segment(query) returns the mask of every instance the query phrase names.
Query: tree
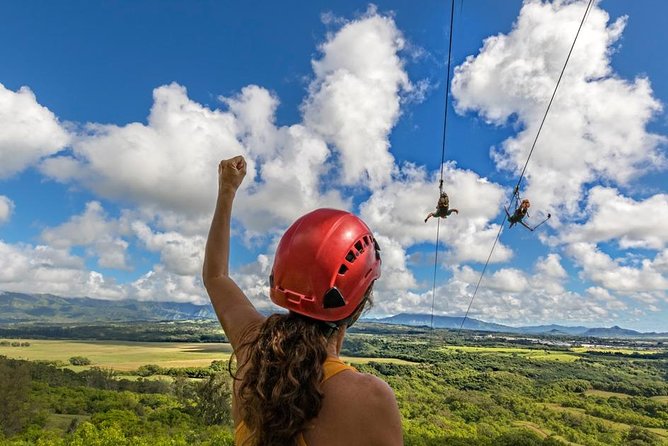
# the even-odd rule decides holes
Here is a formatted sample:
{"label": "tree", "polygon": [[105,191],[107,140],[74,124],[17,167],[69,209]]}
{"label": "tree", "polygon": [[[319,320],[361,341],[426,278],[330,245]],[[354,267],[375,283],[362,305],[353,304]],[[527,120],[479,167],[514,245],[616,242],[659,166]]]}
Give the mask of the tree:
{"label": "tree", "polygon": [[28,364],[18,364],[14,367],[10,364],[0,362],[0,429],[6,436],[10,436],[21,431],[28,422],[32,412],[29,401],[31,384],[30,371]]}
{"label": "tree", "polygon": [[69,358],[69,362],[71,365],[78,366],[86,366],[91,364],[91,360],[85,357],[81,356],[75,356]]}
{"label": "tree", "polygon": [[219,373],[210,376],[201,382],[196,391],[197,412],[202,421],[207,425],[220,424],[227,424],[231,422],[231,387],[230,378],[223,373]]}

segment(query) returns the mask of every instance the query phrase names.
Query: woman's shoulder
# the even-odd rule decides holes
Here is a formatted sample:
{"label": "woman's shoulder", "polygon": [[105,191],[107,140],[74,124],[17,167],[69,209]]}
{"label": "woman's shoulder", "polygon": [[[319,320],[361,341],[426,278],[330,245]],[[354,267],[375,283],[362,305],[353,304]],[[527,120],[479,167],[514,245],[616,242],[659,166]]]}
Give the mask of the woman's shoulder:
{"label": "woman's shoulder", "polygon": [[373,375],[359,372],[348,373],[347,380],[347,390],[356,401],[355,406],[362,410],[370,408],[374,408],[374,406],[386,407],[392,405],[396,406],[396,399],[393,391],[389,385],[381,379]]}
{"label": "woman's shoulder", "polygon": [[369,374],[352,371],[347,371],[332,378],[331,382],[327,383],[324,390],[325,394],[324,403],[319,418],[327,423],[331,429],[340,432],[349,432],[351,438],[356,440],[349,444],[379,444],[388,445],[401,444],[401,418],[394,393],[387,383],[375,376]]}

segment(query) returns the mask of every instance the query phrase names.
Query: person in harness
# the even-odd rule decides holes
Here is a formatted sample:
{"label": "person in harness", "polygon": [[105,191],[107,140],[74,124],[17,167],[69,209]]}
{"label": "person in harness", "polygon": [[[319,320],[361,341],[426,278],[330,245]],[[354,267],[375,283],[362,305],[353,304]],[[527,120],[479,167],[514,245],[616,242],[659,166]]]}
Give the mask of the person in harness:
{"label": "person in harness", "polygon": [[401,415],[392,389],[378,377],[360,372],[343,362],[340,355],[346,333],[371,303],[373,284],[381,275],[380,247],[370,229],[360,218],[348,212],[334,209],[318,209],[301,216],[286,230],[277,246],[269,279],[270,300],[287,311],[265,316],[259,312],[232,277],[229,268],[231,217],[234,197],[246,173],[246,162],[242,156],[221,161],[218,168],[218,196],[205,250],[202,278],[214,309],[232,347],[237,366],[233,373],[232,413],[235,427],[235,444],[241,446],[331,445],[364,446],[403,446]]}
{"label": "person in harness", "polygon": [[524,222],[524,218],[529,217],[528,211],[531,205],[529,200],[525,198],[520,201],[518,196],[518,200],[520,203],[512,215],[510,213],[507,207],[505,209],[506,214],[509,222],[510,223],[509,228],[511,228],[517,224],[521,225],[532,232],[551,218],[551,214],[548,213],[546,218],[541,222],[537,225],[533,227]]}
{"label": "person in harness", "polygon": [[510,223],[510,228],[511,228],[518,223],[522,224],[524,218],[528,216],[528,210],[530,206],[530,200],[526,199],[522,199],[519,205],[515,210],[512,216],[508,215],[508,219]]}
{"label": "person in harness", "polygon": [[457,209],[449,209],[449,198],[447,194],[443,191],[441,191],[437,206],[435,211],[428,214],[424,221],[425,223],[432,217],[442,218],[446,218],[453,213],[459,214]]}

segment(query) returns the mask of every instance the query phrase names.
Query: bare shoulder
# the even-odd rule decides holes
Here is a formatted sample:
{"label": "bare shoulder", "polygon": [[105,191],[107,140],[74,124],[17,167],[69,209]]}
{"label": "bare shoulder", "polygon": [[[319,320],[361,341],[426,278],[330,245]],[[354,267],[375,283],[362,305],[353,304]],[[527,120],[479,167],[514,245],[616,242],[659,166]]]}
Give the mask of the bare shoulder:
{"label": "bare shoulder", "polygon": [[364,373],[351,373],[349,377],[350,381],[355,384],[355,392],[357,396],[358,407],[362,410],[367,409],[380,409],[388,407],[397,407],[396,398],[392,389],[385,381],[373,375]]}
{"label": "bare shoulder", "polygon": [[401,425],[401,417],[394,392],[387,383],[375,376],[368,374],[349,371],[338,375],[332,378],[330,392],[326,392],[323,409],[337,409],[333,420],[339,432],[347,432],[352,435],[347,435],[350,444],[391,446],[404,444]]}

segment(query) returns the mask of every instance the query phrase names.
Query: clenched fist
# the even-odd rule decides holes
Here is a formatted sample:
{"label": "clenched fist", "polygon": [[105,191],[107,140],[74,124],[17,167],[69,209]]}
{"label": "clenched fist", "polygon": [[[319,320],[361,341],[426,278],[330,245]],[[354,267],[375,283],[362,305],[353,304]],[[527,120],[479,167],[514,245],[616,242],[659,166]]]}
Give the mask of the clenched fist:
{"label": "clenched fist", "polygon": [[246,173],[246,162],[243,156],[239,155],[229,159],[221,161],[218,166],[219,186],[219,191],[226,191],[235,192],[241,184]]}

